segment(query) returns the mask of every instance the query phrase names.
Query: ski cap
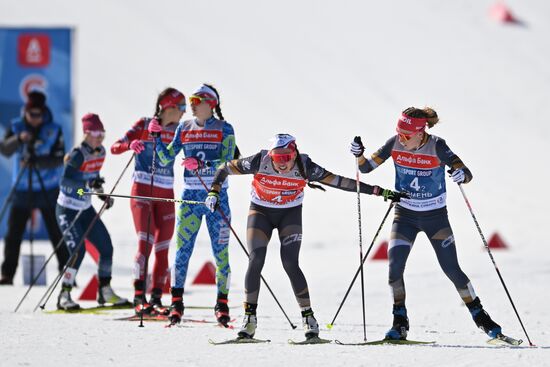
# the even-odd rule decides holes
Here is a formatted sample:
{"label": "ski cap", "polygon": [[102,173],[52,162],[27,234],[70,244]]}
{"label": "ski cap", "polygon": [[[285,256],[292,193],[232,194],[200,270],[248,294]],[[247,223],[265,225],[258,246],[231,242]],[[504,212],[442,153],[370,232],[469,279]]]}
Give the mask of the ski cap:
{"label": "ski cap", "polygon": [[427,122],[427,118],[417,118],[411,117],[403,113],[399,119],[398,118],[397,129],[405,130],[412,132],[419,132],[424,130]]}
{"label": "ski cap", "polygon": [[272,141],[273,142],[270,149],[272,150],[278,148],[289,148],[293,150],[296,150],[296,138],[289,134],[276,134]]}
{"label": "ski cap", "polygon": [[25,105],[25,110],[27,110],[35,108],[42,110],[44,110],[45,106],[46,98],[45,94],[40,91],[36,90],[32,90],[34,91],[29,92],[27,96],[27,101]]}
{"label": "ski cap", "polygon": [[93,113],[88,113],[82,117],[83,132],[87,132],[100,131],[105,132],[104,127],[98,115]]}
{"label": "ski cap", "polygon": [[[160,100],[159,103],[161,110],[165,110],[168,108],[178,108],[182,111],[185,111],[185,98],[184,94],[177,90],[175,90],[170,93],[169,93]],[[183,106],[183,110],[182,110],[180,106]]]}
{"label": "ski cap", "polygon": [[213,89],[208,86],[204,84],[202,84],[193,94],[192,96],[196,96],[204,98],[205,101],[209,104],[211,108],[215,108],[219,103],[219,101],[216,93]]}

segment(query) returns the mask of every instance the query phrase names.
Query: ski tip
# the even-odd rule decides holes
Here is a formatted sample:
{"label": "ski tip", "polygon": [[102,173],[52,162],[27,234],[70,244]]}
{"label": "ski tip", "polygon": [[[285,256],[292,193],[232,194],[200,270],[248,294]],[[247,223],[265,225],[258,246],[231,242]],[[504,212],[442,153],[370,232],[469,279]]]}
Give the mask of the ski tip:
{"label": "ski tip", "polygon": [[329,323],[330,324],[326,324],[326,328],[329,330],[331,330],[333,328],[333,324]]}

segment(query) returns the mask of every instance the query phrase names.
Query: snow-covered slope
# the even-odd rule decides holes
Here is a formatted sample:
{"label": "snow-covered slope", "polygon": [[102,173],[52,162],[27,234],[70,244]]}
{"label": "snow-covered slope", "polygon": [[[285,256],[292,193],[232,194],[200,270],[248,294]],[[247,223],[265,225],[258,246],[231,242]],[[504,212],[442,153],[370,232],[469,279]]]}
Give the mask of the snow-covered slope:
{"label": "snow-covered slope", "polygon": [[[247,156],[267,146],[269,138],[278,131],[296,134],[300,149],[330,171],[353,177],[356,168],[347,147],[353,136],[361,134],[369,152],[376,150],[393,134],[399,112],[410,105],[435,107],[442,121],[431,133],[443,137],[472,170],[475,180],[464,187],[486,236],[498,230],[511,246],[510,252],[494,254],[535,342],[549,346],[546,330],[550,317],[542,295],[548,288],[549,268],[544,229],[548,222],[546,184],[550,178],[545,156],[549,130],[545,108],[550,96],[550,41],[550,4],[545,1],[507,1],[522,24],[503,25],[487,17],[492,1],[347,1],[329,2],[280,0],[271,2],[235,1],[98,1],[90,2],[25,0],[0,3],[0,24],[8,26],[66,25],[75,27],[75,101],[77,117],[90,111],[100,114],[108,130],[106,145],[113,143],[139,117],[152,114],[157,93],[170,84],[189,94],[202,82],[211,82],[220,90],[224,117],[234,125],[239,149]],[[156,324],[139,331],[133,325],[96,321],[104,316],[59,317],[30,314],[32,301],[25,305],[22,315],[9,313],[25,288],[1,288],[2,301],[2,353],[9,366],[26,362],[32,365],[69,358],[83,365],[112,362],[119,366],[152,361],[190,365],[240,364],[257,360],[264,364],[403,365],[439,365],[443,358],[455,365],[542,365],[549,359],[545,350],[484,350],[483,335],[477,332],[447,279],[442,275],[425,236],[419,236],[406,273],[412,326],[411,335],[418,339],[436,339],[445,344],[467,345],[473,348],[347,348],[330,346],[296,349],[285,346],[286,337],[297,335],[285,329],[285,320],[264,289],[261,296],[259,336],[271,337],[275,343],[259,347],[211,348],[205,339],[229,336],[229,332],[203,326],[166,331]],[[352,277],[358,255],[355,195],[329,189],[326,193],[307,191],[305,200],[302,260],[319,320],[329,323]],[[457,187],[448,183],[448,207],[464,270],[471,278],[488,309],[512,333],[521,337],[521,330],[487,255],[481,251],[481,241]],[[130,295],[130,272],[135,240],[128,201],[119,200],[104,217],[115,242],[115,282]],[[389,292],[386,286],[386,263],[368,263],[366,275],[369,339],[380,337],[390,322]],[[298,312],[278,258],[278,244],[273,241],[264,273],[297,323]],[[233,225],[244,240],[250,177],[230,177]],[[343,311],[339,330],[336,326],[333,337],[362,340],[359,290],[355,290]],[[366,249],[387,205],[378,198],[364,196],[362,201]],[[246,261],[237,243],[232,239],[233,294],[230,301],[236,307],[242,299],[242,285]],[[195,271],[210,257],[206,230],[200,235],[189,273]],[[362,179],[389,188],[393,182],[393,169],[389,163]],[[104,174],[112,185],[130,155],[107,158]],[[214,290],[190,289],[189,304],[211,304]],[[131,179],[128,173],[116,191],[128,194]],[[83,284],[94,270],[89,261],[80,272]],[[379,239],[388,238],[388,222]],[[49,245],[39,248],[48,254]]]}

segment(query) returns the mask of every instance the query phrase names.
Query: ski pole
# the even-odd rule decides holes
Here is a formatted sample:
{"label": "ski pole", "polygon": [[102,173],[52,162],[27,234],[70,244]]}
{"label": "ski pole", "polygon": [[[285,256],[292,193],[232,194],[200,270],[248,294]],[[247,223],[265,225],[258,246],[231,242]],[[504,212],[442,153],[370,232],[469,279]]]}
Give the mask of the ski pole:
{"label": "ski pole", "polygon": [[127,195],[114,194],[98,193],[90,192],[86,192],[81,187],[77,192],[80,196],[89,195],[101,196],[112,197],[124,198],[133,199],[144,200],[157,201],[168,202],[188,204],[204,205],[204,202],[198,201],[178,199],[163,198],[143,196]]}
{"label": "ski pole", "polygon": [[[89,225],[84,234],[81,240],[77,246],[60,273],[57,276],[55,280],[52,284],[44,294],[36,306],[33,311],[34,313],[39,306],[43,310],[46,304],[53,293],[53,291],[61,279],[61,278],[68,268],[70,264],[72,265],[77,257],[78,256],[78,252],[84,243],[86,238],[98,219],[106,208],[107,204],[106,200],[101,207],[100,210],[92,220]],[[122,178],[131,163],[135,157],[135,153],[134,152],[119,176],[117,180],[113,186],[109,194],[112,194]],[[44,301],[43,305],[41,303]]]}
{"label": "ski pole", "polygon": [[[240,246],[243,250],[248,258],[251,256],[241,241],[239,237],[231,225],[229,220],[223,211],[219,206],[218,211],[221,215],[223,219],[226,223],[235,237]],[[277,298],[271,288],[268,284],[264,277],[260,274],[261,279],[268,290],[272,296],[292,328],[294,329],[297,327],[291,321]],[[209,191],[207,186],[198,171],[199,170],[195,170],[194,172],[207,192]]]}
{"label": "ski pole", "polygon": [[362,220],[361,215],[360,184],[359,177],[360,179],[359,166],[359,157],[356,157],[356,182],[357,202],[358,224],[359,246],[360,263],[361,285],[362,312],[363,321],[363,325],[364,341],[367,342],[366,331],[366,325],[365,302],[364,274],[363,269],[363,258],[362,235]]}
{"label": "ski pole", "polygon": [[474,222],[479,233],[485,248],[493,264],[497,274],[508,298],[516,315],[526,337],[529,342],[530,346],[535,346],[530,339],[522,321],[514,303],[505,283],[501,274],[499,270],[483,233],[467,197],[461,183],[457,183],[460,190]]}
{"label": "ski pole", "polygon": [[360,272],[362,266],[368,257],[373,246],[387,218],[390,212],[394,205],[393,201],[389,206],[376,233],[375,234],[369,247],[366,253],[362,259],[360,268],[358,268],[344,296],[343,300],[342,300],[334,317],[330,323],[326,325],[328,329],[332,329],[335,321],[352,288],[354,283]]}
{"label": "ski pole", "polygon": [[[153,250],[149,246],[153,247],[155,245],[149,242],[150,238],[151,224],[151,220],[153,208],[152,209],[153,203],[150,203],[148,212],[147,225],[146,249],[145,254],[146,252],[144,267],[144,299],[146,298],[147,288],[148,269],[149,253]],[[157,143],[156,138],[160,133],[151,133],[153,140],[152,164],[151,169],[150,194],[152,198],[153,194],[154,177],[156,166],[156,151]],[[143,320],[145,309],[146,308],[142,308],[140,315],[140,323],[137,327],[144,327]]]}
{"label": "ski pole", "polygon": [[24,172],[27,167],[27,163],[24,163],[24,166],[20,168],[20,170],[17,177],[16,178],[15,182],[11,188],[4,202],[0,211],[0,223],[1,223],[5,213],[12,199],[15,192],[15,190],[21,179]]}
{"label": "ski pole", "polygon": [[61,238],[55,247],[53,252],[52,252],[30,284],[26,292],[21,299],[13,312],[16,313],[23,302],[37,281],[49,262],[53,257],[56,253],[60,246],[63,244],[65,235],[67,234],[74,225],[80,216],[83,211],[84,210],[80,210],[70,224],[65,230],[62,234]]}

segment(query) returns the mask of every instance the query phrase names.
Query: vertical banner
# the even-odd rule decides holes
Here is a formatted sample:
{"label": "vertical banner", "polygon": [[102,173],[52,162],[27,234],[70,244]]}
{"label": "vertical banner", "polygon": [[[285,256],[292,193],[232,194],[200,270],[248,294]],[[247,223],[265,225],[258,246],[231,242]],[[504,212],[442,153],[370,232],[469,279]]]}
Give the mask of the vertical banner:
{"label": "vertical banner", "polygon": [[[72,75],[72,28],[0,28],[0,140],[4,138],[11,125],[11,120],[22,115],[23,106],[27,99],[27,92],[34,90],[39,90],[45,93],[47,97],[46,103],[52,112],[54,121],[62,127],[67,150],[73,145],[73,114],[71,81]],[[12,175],[13,157],[0,156],[0,205],[3,206],[12,187]],[[35,238],[49,238],[41,219],[34,221]],[[5,236],[7,218],[9,214],[8,206],[0,226],[0,239]],[[35,213],[32,217],[41,217]]]}

